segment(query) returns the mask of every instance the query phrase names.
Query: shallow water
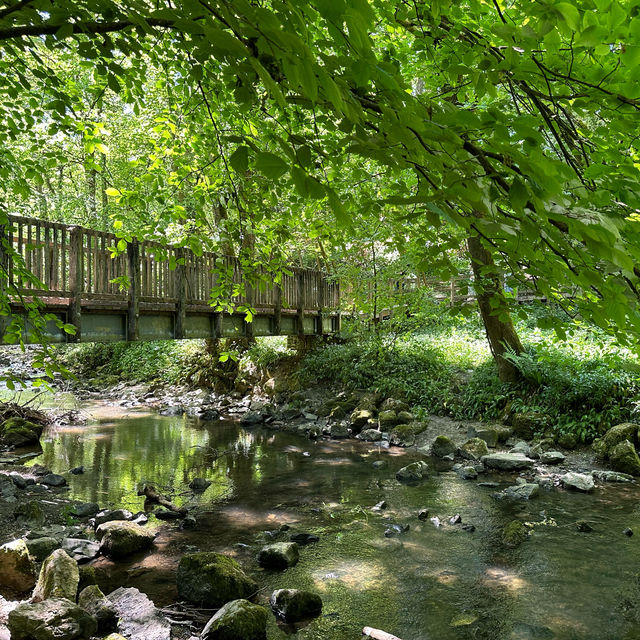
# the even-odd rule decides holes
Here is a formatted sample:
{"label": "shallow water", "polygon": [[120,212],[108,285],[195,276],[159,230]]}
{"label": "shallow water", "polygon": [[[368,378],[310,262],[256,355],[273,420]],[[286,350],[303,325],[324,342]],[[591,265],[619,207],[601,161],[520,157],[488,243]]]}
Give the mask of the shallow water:
{"label": "shallow water", "polygon": [[[598,488],[592,496],[553,490],[527,503],[510,504],[492,499],[494,490],[460,479],[452,472],[439,473],[418,487],[400,486],[393,473],[416,458],[414,453],[353,441],[311,441],[287,433],[245,429],[234,423],[199,423],[193,420],[132,413],[126,417],[103,415],[86,426],[55,429],[43,438],[43,455],[34,460],[62,473],[80,464],[88,468],[84,476],[68,476],[72,498],[140,510],[144,500],[135,494],[138,483],[153,482],[179,504],[198,505],[196,530],[181,532],[176,524],[151,522],[160,528],[156,552],[117,565],[101,558],[96,565],[105,587],[127,583],[146,591],[161,606],[175,600],[174,570],[181,554],[195,550],[216,550],[233,554],[263,587],[260,598],[265,601],[274,588],[311,588],[323,595],[324,615],[296,632],[301,640],[339,640],[358,637],[364,625],[381,628],[405,640],[494,639],[611,639],[632,640],[640,638],[640,590],[635,582],[640,569],[640,489],[635,485]],[[284,572],[270,573],[258,568],[254,556],[262,543],[285,539],[293,531],[317,532],[321,542],[301,548],[300,564]],[[499,543],[501,526],[514,518],[540,523],[526,542],[512,551]],[[203,495],[194,497],[186,486],[195,475],[214,481]],[[418,520],[417,511],[424,506],[446,523],[441,528]],[[471,534],[447,522],[457,512],[477,529]],[[409,523],[410,531],[391,538],[383,536],[390,523]],[[293,631],[270,621],[269,640],[287,638]],[[579,518],[593,521],[593,533],[578,533],[574,524]],[[288,523],[292,530],[273,539],[263,532],[275,530]],[[384,498],[390,506],[380,514],[371,513],[371,507]],[[627,526],[639,531],[631,539],[621,533]],[[387,467],[377,471],[371,464],[384,459]]]}

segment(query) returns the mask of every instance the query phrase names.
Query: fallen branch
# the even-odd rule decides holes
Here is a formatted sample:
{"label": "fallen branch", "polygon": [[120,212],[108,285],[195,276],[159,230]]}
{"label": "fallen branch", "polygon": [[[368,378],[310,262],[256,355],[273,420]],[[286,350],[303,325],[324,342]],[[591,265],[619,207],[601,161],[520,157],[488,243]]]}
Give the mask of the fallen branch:
{"label": "fallen branch", "polygon": [[369,627],[363,627],[362,635],[372,638],[375,640],[402,640],[394,635],[388,633],[381,630]]}
{"label": "fallen branch", "polygon": [[144,495],[149,502],[159,504],[164,507],[183,516],[187,514],[187,509],[184,507],[178,507],[156,490],[154,486],[145,484],[142,490],[138,490],[137,494],[140,496]]}

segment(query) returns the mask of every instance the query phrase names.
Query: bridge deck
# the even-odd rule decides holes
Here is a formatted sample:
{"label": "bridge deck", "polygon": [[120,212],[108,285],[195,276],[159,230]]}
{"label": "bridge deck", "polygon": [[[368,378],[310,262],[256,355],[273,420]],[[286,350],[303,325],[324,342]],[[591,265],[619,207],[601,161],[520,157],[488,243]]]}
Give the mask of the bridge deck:
{"label": "bridge deck", "polygon": [[[0,249],[0,287],[10,295],[12,316],[25,314],[25,302],[37,297],[43,304],[43,310],[76,327],[76,336],[63,333],[52,320],[47,327],[52,341],[105,342],[119,340],[176,339],[232,336],[297,335],[332,333],[339,329],[339,285],[319,271],[289,267],[286,274],[272,274],[262,271],[247,275],[238,258],[208,253],[197,255],[188,249],[134,240],[121,252],[116,251],[119,239],[113,234],[28,218],[11,217],[8,225],[0,230],[4,240]],[[209,304],[212,290],[230,307],[218,312]],[[0,320],[0,336],[12,318],[4,315]],[[34,275],[32,279],[21,276],[18,265]],[[253,322],[245,322],[246,308],[253,310]]]}

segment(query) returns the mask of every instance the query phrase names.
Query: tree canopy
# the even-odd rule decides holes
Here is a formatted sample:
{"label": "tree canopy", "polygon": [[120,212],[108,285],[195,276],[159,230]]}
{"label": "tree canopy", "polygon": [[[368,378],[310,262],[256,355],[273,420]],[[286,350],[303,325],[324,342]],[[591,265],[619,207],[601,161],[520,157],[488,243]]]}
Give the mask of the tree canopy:
{"label": "tree canopy", "polygon": [[68,215],[117,230],[125,240],[134,232],[176,240],[197,249],[203,242],[250,253],[254,261],[283,261],[287,242],[302,230],[322,245],[344,245],[385,230],[388,244],[445,278],[457,272],[456,251],[469,237],[477,239],[512,285],[526,285],[630,342],[640,333],[640,179],[637,136],[640,89],[640,0],[484,1],[286,0],[282,1],[198,0],[150,2],[20,0],[0,4],[0,192],[0,217],[13,211],[69,208]]}

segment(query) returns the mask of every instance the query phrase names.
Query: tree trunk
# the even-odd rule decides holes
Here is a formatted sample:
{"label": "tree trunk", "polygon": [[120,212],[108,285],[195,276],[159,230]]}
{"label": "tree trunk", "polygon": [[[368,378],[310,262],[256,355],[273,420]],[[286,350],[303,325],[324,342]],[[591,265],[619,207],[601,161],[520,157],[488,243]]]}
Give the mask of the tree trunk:
{"label": "tree trunk", "polygon": [[508,310],[508,306],[504,295],[498,270],[489,251],[482,244],[478,236],[469,236],[467,240],[468,251],[471,259],[477,301],[491,351],[496,363],[500,380],[504,382],[516,382],[520,377],[520,373],[513,363],[504,358],[504,354],[510,351],[519,354],[523,352],[523,348],[515,329]]}

